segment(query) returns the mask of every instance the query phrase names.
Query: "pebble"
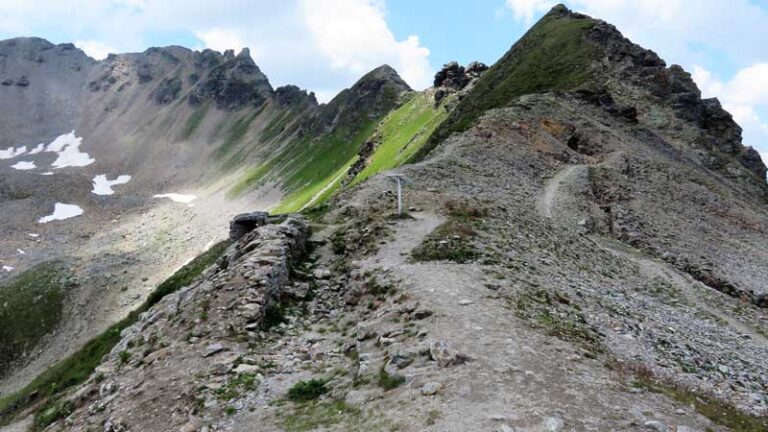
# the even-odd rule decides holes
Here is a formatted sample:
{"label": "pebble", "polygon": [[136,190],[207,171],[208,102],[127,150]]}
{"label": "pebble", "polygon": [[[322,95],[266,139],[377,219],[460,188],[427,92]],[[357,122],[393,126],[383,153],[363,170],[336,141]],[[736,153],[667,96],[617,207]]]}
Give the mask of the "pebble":
{"label": "pebble", "polygon": [[543,430],[547,432],[558,432],[564,429],[565,424],[563,420],[559,418],[555,417],[547,417],[544,421]]}
{"label": "pebble", "polygon": [[216,343],[208,346],[203,354],[203,357],[209,357],[215,354],[224,350],[225,350],[224,346],[220,343]]}
{"label": "pebble", "polygon": [[645,428],[649,430],[660,432],[667,432],[668,430],[667,426],[663,423],[659,421],[648,421],[644,423]]}
{"label": "pebble", "polygon": [[424,385],[421,390],[422,395],[429,396],[435,395],[436,394],[440,391],[442,387],[440,383],[434,382],[429,382]]}

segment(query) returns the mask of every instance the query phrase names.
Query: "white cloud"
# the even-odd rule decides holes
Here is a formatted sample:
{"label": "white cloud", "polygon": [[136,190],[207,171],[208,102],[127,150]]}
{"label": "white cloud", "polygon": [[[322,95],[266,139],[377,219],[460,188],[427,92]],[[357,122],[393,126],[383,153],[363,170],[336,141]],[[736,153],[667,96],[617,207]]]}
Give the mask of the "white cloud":
{"label": "white cloud", "polygon": [[339,70],[349,70],[359,75],[385,63],[397,69],[406,81],[416,88],[424,88],[430,85],[432,73],[428,60],[429,50],[421,46],[418,37],[412,36],[403,41],[398,41],[388,27],[384,17],[384,9],[381,3],[364,0],[301,0],[303,18],[315,45],[328,60],[333,68]]}
{"label": "white cloud", "polygon": [[222,52],[226,50],[231,49],[238,51],[247,46],[247,44],[244,40],[243,36],[236,30],[220,28],[213,28],[206,31],[201,31],[194,33],[198,38],[203,41],[206,47],[218,51]]}
{"label": "white cloud", "polygon": [[523,21],[527,24],[531,24],[533,22],[534,16],[549,9],[557,3],[550,0],[506,0],[507,7],[512,10],[515,20]]}
{"label": "white cloud", "polygon": [[74,44],[88,55],[93,58],[97,60],[101,60],[107,57],[109,53],[114,53],[118,52],[115,48],[109,45],[102,42],[96,41],[90,40],[92,41],[76,41]]}

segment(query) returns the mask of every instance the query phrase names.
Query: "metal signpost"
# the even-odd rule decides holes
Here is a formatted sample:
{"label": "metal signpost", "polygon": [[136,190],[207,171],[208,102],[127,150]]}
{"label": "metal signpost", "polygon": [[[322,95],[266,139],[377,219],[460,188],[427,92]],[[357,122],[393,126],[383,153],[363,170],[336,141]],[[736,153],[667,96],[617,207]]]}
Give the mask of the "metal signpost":
{"label": "metal signpost", "polygon": [[402,215],[402,188],[403,184],[408,185],[413,184],[413,181],[401,174],[395,173],[386,175],[386,177],[393,181],[397,183],[398,207],[398,216]]}

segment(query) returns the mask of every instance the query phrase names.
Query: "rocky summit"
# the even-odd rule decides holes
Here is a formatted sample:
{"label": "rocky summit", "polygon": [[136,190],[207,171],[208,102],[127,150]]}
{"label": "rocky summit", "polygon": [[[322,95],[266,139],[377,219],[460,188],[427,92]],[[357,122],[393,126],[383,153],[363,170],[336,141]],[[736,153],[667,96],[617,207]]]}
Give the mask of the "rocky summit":
{"label": "rocky summit", "polygon": [[[741,129],[717,99],[704,99],[689,73],[628,40],[613,25],[559,6],[554,7],[493,65],[448,63],[436,73],[433,88],[414,92],[390,66],[377,67],[325,105],[297,86],[273,88],[249,54],[167,47],[95,61],[71,45],[26,38],[0,42],[0,149],[1,259],[10,268],[0,278],[0,423],[1,431],[491,431],[498,432],[633,431],[768,431],[768,188],[765,165],[755,150],[742,144]],[[400,197],[395,179],[406,182]]]}

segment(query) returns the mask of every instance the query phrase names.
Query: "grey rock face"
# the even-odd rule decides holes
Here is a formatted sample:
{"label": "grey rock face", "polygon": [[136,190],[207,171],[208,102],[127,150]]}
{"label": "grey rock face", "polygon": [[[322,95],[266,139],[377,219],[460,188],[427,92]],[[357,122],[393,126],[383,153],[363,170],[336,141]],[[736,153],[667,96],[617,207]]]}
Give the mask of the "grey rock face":
{"label": "grey rock face", "polygon": [[207,77],[196,84],[193,92],[190,96],[190,102],[197,105],[206,100],[213,101],[219,109],[236,110],[248,106],[258,106],[265,102],[267,98],[271,96],[273,90],[267,78],[254,63],[247,48],[235,57],[232,52],[225,53],[223,63],[213,69]]}
{"label": "grey rock face", "polygon": [[489,67],[483,63],[475,61],[471,63],[465,68],[454,61],[446,64],[436,73],[433,84],[437,90],[435,94],[435,102],[438,103],[450,92],[455,92],[463,90],[480,77]]}
{"label": "grey rock face", "polygon": [[230,226],[229,237],[231,241],[236,241],[255,229],[266,224],[267,223],[268,213],[264,212],[252,212],[238,215],[230,222]]}

